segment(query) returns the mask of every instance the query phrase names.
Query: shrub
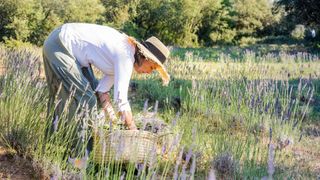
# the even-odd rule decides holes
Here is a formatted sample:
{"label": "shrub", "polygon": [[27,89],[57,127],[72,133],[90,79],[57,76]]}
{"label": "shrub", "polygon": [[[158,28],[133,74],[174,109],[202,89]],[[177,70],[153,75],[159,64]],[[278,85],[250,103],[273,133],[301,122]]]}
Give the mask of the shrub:
{"label": "shrub", "polygon": [[5,42],[4,46],[5,44],[5,48],[6,47],[10,49],[13,48],[11,49],[16,48],[21,48],[33,46],[32,44],[28,42],[24,42],[20,40],[18,40],[11,38],[7,39],[9,38],[4,38]]}
{"label": "shrub", "polygon": [[223,177],[222,179],[226,179],[231,178],[234,176],[237,169],[237,163],[234,159],[232,155],[229,153],[222,153],[215,158],[213,162],[213,166],[216,171],[218,176]]}
{"label": "shrub", "polygon": [[238,43],[241,45],[246,45],[255,44],[257,41],[257,39],[253,37],[242,37],[239,41]]}
{"label": "shrub", "polygon": [[296,25],[295,29],[291,32],[291,36],[296,39],[300,40],[304,39],[305,35],[305,26],[303,25]]}

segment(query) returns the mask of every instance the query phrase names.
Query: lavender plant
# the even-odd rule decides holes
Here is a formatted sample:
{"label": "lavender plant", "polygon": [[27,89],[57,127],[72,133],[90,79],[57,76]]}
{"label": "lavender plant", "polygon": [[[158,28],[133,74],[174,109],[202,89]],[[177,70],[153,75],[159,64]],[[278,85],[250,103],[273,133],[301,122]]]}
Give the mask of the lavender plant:
{"label": "lavender plant", "polygon": [[[0,59],[5,62],[6,73],[0,76],[0,143],[17,150],[19,154],[33,158],[35,162],[40,163],[49,177],[61,179],[68,178],[101,179],[215,179],[222,173],[217,166],[212,165],[213,159],[218,159],[228,152],[232,160],[230,164],[233,179],[241,178],[282,177],[277,167],[280,163],[291,161],[286,150],[297,142],[300,137],[302,124],[310,118],[310,112],[314,103],[314,96],[318,94],[314,79],[318,78],[319,60],[318,56],[303,53],[294,55],[284,53],[260,55],[251,51],[244,52],[239,60],[233,58],[232,53],[215,56],[207,55],[205,57],[217,57],[216,62],[210,62],[203,58],[199,58],[191,52],[186,53],[187,61],[176,59],[168,62],[168,68],[172,75],[172,83],[166,88],[162,87],[155,76],[140,76],[135,74],[133,77],[137,87],[131,98],[135,115],[141,111],[145,99],[149,99],[149,104],[156,104],[153,111],[157,112],[159,116],[150,116],[150,120],[161,117],[166,123],[171,125],[175,134],[170,138],[164,139],[165,143],[158,150],[154,149],[150,154],[150,161],[141,163],[125,162],[116,158],[106,161],[107,144],[104,140],[99,141],[102,151],[101,162],[97,163],[94,157],[95,153],[88,153],[86,149],[89,141],[94,135],[90,129],[95,117],[88,116],[85,111],[71,121],[66,122],[59,120],[68,117],[53,117],[53,112],[46,114],[47,108],[46,104],[48,96],[44,79],[39,78],[42,74],[40,53],[38,49],[8,50],[0,47]],[[53,134],[47,138],[45,134],[47,128],[53,128]],[[102,138],[109,132],[102,129],[97,131]],[[120,143],[115,147],[118,151],[119,155],[123,148]],[[274,144],[274,148],[270,149],[268,144]],[[145,114],[148,108],[147,103],[144,109]],[[221,166],[227,165],[223,162]]]}

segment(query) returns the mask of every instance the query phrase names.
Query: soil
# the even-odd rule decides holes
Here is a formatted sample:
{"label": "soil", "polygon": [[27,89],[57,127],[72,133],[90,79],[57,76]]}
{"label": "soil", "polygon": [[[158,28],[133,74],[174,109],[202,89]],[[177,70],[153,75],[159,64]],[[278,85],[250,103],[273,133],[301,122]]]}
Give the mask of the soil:
{"label": "soil", "polygon": [[7,149],[1,146],[0,147],[0,179],[24,180],[35,179],[41,179],[43,178],[39,177],[39,173],[35,172],[35,171],[32,165],[32,162],[24,158],[18,156],[11,152]]}
{"label": "soil", "polygon": [[297,145],[294,147],[292,147],[291,151],[293,152],[294,158],[297,163],[297,166],[301,169],[306,169],[313,173],[314,174],[320,179],[320,146],[319,141],[320,143],[320,137],[309,137],[308,139],[301,144]]}

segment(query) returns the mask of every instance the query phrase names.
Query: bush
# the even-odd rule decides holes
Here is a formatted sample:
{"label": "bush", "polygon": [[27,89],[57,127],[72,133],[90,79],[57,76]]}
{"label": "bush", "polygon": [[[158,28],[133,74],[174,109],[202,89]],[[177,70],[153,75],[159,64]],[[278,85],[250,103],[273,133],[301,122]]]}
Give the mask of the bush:
{"label": "bush", "polygon": [[221,42],[228,43],[232,43],[233,40],[236,35],[236,30],[234,29],[224,29],[224,31],[222,32],[213,32],[210,34],[210,38],[213,42],[217,42],[217,43]]}
{"label": "bush", "polygon": [[241,45],[246,45],[255,44],[257,41],[257,39],[253,37],[242,37],[239,41],[238,43]]}
{"label": "bush", "polygon": [[227,178],[233,179],[234,176],[238,168],[238,164],[237,163],[231,154],[227,152],[220,154],[217,156],[215,158],[212,163],[214,168],[217,172],[219,176],[223,179],[229,179]]}
{"label": "bush", "polygon": [[11,49],[18,48],[25,48],[33,46],[31,43],[27,42],[25,42],[11,38],[10,39],[6,38],[4,38],[5,42],[5,47],[10,49],[13,48]]}
{"label": "bush", "polygon": [[83,22],[94,23],[101,20],[104,9],[100,1],[96,0],[84,1],[86,0],[69,0],[67,1],[61,0],[54,1],[46,0],[41,1],[35,0],[15,1],[7,0],[2,0],[0,3],[0,15],[1,19],[0,26],[0,40],[6,37],[9,39],[14,39],[25,42],[29,42],[38,45],[42,45],[43,42],[48,34],[56,27],[63,23],[70,22]]}
{"label": "bush", "polygon": [[291,32],[291,36],[296,39],[299,40],[300,40],[304,39],[305,35],[305,26],[303,25],[296,25],[295,29]]}

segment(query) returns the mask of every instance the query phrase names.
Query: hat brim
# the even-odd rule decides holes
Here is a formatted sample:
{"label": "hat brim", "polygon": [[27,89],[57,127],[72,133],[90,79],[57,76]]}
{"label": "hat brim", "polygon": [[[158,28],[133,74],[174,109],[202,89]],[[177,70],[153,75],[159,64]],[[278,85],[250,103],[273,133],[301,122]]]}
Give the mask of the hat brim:
{"label": "hat brim", "polygon": [[155,56],[144,46],[140,43],[136,41],[136,44],[140,52],[149,60],[155,62],[158,66],[156,70],[158,71],[162,79],[163,85],[166,86],[168,85],[170,80],[170,76],[167,72],[164,66],[159,59]]}

